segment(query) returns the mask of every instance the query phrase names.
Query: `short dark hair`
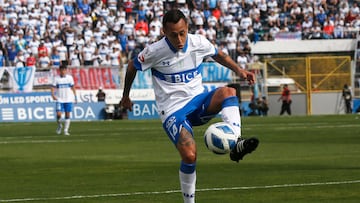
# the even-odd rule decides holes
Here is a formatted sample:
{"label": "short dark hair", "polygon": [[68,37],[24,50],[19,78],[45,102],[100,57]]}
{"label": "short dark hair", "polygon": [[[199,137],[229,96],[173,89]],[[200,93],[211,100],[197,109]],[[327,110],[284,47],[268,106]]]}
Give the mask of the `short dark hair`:
{"label": "short dark hair", "polygon": [[63,64],[61,64],[59,68],[62,69],[66,69],[67,67],[67,65]]}
{"label": "short dark hair", "polygon": [[185,16],[182,11],[181,11],[177,9],[175,9],[168,11],[163,17],[163,27],[165,27],[167,23],[176,23],[180,21],[182,18],[187,24],[187,20]]}

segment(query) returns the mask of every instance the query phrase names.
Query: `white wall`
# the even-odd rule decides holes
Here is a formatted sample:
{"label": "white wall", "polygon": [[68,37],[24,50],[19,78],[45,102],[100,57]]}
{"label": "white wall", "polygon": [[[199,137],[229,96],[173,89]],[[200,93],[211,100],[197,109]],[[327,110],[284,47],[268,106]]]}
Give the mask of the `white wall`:
{"label": "white wall", "polygon": [[342,39],[326,40],[322,40],[289,40],[267,41],[261,41],[254,43],[256,44],[251,44],[252,53],[256,55],[257,54],[269,54],[282,53],[286,54],[295,53],[310,53],[333,52],[347,52],[355,50],[356,40],[354,39]]}

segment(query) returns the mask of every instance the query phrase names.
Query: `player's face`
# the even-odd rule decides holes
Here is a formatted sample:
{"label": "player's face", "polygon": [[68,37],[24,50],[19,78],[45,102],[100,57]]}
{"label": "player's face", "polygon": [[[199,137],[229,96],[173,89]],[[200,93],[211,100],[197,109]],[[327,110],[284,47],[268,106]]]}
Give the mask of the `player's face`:
{"label": "player's face", "polygon": [[188,26],[186,22],[182,19],[180,19],[180,21],[175,24],[173,23],[167,23],[165,27],[164,28],[164,33],[172,45],[174,47],[178,49],[179,50],[183,48],[184,48],[186,42],[188,30]]}
{"label": "player's face", "polygon": [[67,69],[63,68],[61,69],[60,70],[60,76],[65,76],[65,75],[67,71]]}

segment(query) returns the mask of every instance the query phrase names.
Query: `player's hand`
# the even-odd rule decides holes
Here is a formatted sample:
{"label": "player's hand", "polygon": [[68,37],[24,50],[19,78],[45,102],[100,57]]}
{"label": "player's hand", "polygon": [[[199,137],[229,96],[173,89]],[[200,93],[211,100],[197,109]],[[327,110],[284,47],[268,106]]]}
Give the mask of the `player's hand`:
{"label": "player's hand", "polygon": [[249,85],[253,85],[255,82],[255,74],[251,72],[247,71],[243,72],[243,78],[247,80]]}
{"label": "player's hand", "polygon": [[130,111],[132,111],[133,102],[131,101],[129,97],[123,97],[120,102],[119,105],[120,107],[126,109]]}

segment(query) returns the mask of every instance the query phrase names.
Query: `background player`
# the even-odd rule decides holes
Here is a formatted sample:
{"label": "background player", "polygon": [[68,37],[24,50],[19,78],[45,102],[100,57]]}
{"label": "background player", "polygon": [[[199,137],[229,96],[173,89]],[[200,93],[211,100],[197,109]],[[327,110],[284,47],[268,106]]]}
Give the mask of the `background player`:
{"label": "background player", "polygon": [[66,65],[61,65],[60,68],[60,74],[55,77],[53,85],[51,89],[52,98],[56,101],[56,105],[57,121],[58,126],[56,132],[57,134],[61,134],[62,128],[62,124],[61,120],[62,116],[62,113],[65,112],[64,133],[64,135],[70,135],[69,133],[70,121],[70,114],[72,110],[74,101],[77,102],[76,95],[76,90],[74,86],[74,80],[72,76],[67,74],[67,69]]}

